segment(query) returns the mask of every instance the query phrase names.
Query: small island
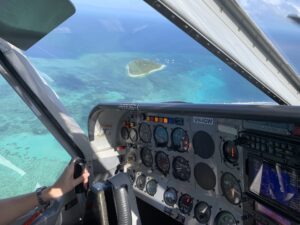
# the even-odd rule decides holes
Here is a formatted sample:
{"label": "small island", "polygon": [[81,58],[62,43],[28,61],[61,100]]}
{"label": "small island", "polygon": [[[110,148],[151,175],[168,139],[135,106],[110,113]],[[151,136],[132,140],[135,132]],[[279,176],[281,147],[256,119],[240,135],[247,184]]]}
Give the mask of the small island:
{"label": "small island", "polygon": [[142,77],[150,74],[161,70],[165,68],[165,65],[154,62],[150,60],[142,59],[137,59],[132,61],[127,65],[127,67],[128,75],[131,77]]}

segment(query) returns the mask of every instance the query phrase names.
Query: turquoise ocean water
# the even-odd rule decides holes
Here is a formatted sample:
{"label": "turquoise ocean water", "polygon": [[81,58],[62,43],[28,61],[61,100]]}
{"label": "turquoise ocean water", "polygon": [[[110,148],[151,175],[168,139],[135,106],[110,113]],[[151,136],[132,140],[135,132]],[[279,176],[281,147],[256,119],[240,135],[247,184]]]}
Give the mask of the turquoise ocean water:
{"label": "turquoise ocean water", "polygon": [[[69,112],[86,132],[87,128],[87,119],[90,111],[95,105],[105,102],[152,102],[183,101],[195,103],[218,103],[263,102],[272,103],[272,100],[265,95],[222,62],[157,13],[150,14],[130,13],[105,9],[97,10],[88,7],[82,9],[78,9],[75,15],[25,53],[42,76],[58,95]],[[8,85],[2,77],[0,83],[1,104],[0,117],[0,198],[12,196],[32,191],[39,185],[49,185],[53,183],[64,167],[71,158],[42,125]],[[145,77],[133,78],[128,76],[126,66],[130,61],[138,58],[149,59],[166,65],[165,69]]]}
{"label": "turquoise ocean water", "polygon": [[[193,60],[196,56],[192,54],[176,54],[172,55],[163,53],[149,54],[134,52],[94,54],[87,54],[77,58],[54,59],[40,58],[31,58],[32,62],[38,69],[43,77],[56,92],[67,109],[85,131],[87,131],[87,120],[89,113],[93,107],[102,102],[160,102],[180,100],[190,102],[217,103],[242,102],[246,101],[250,102],[255,101],[257,96],[263,101],[271,101],[266,97],[258,92],[245,81],[236,76],[231,77],[230,71],[225,65],[219,64],[217,60],[211,57],[197,55],[197,60]],[[70,158],[32,113],[2,78],[1,83],[2,96],[1,103],[6,106],[1,111],[0,118],[1,122],[0,131],[1,142],[0,175],[2,183],[0,187],[0,197],[6,197],[34,190],[37,185],[51,184],[56,178]],[[157,61],[166,65],[165,69],[145,77],[133,78],[128,76],[126,68],[127,63],[136,58],[145,58]],[[235,89],[239,94],[233,94],[231,88]],[[16,165],[18,169],[10,166]],[[228,85],[229,80],[232,84]]]}

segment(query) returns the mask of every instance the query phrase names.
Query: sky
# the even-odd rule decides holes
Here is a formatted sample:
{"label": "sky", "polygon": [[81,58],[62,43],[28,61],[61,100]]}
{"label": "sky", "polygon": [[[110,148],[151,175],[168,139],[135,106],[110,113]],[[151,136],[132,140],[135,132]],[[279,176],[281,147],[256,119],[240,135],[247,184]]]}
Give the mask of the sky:
{"label": "sky", "polygon": [[[293,14],[300,15],[300,0],[236,0],[250,16],[258,26],[266,35],[271,40],[274,45],[295,68],[300,72],[300,65],[298,65],[298,59],[300,55],[295,53],[295,45],[300,46],[300,26],[287,17],[288,15]],[[95,10],[96,13],[112,13],[117,15],[123,13],[130,15],[138,15],[144,17],[153,17],[161,20],[161,15],[155,12],[155,10],[142,0],[71,0],[75,5],[79,12],[86,13],[86,10]],[[110,27],[120,27],[119,24],[109,24],[114,26]],[[287,37],[290,39],[282,39]]]}
{"label": "sky", "polygon": [[98,12],[102,10],[115,12],[116,14],[121,13],[129,12],[132,13],[138,13],[142,14],[146,16],[150,16],[153,15],[153,11],[154,11],[152,7],[148,6],[148,4],[142,0],[71,0],[74,4],[77,9],[80,10],[86,10],[90,11],[91,10],[96,11]]}
{"label": "sky", "polygon": [[269,16],[273,17],[282,18],[286,19],[287,15],[292,14],[300,15],[300,1],[298,0],[238,0],[238,1],[244,9],[252,15],[255,15],[256,17],[261,16],[265,17],[269,15]]}
{"label": "sky", "polygon": [[299,60],[300,56],[300,25],[291,20],[287,16],[292,14],[300,16],[300,0],[238,0],[238,1],[242,7],[271,41],[273,44],[298,73],[300,76],[300,64]]}

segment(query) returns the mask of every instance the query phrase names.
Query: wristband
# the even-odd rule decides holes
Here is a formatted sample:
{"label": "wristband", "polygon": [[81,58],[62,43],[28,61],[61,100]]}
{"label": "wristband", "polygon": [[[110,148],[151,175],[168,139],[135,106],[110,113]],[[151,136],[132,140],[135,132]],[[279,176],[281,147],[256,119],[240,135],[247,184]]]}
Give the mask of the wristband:
{"label": "wristband", "polygon": [[48,187],[44,186],[42,187],[40,187],[36,189],[36,194],[38,201],[38,202],[41,207],[45,207],[49,205],[50,201],[44,201],[42,198],[42,191],[46,189]]}

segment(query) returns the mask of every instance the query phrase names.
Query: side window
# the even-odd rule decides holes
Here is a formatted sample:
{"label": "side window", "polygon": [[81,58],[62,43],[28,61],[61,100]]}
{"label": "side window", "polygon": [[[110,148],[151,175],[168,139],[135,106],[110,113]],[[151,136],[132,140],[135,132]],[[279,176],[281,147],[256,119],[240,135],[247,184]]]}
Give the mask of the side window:
{"label": "side window", "polygon": [[0,112],[0,199],[14,196],[34,191],[39,186],[48,185],[52,185],[70,160],[70,156],[38,119],[0,74],[0,103],[1,107]]}

